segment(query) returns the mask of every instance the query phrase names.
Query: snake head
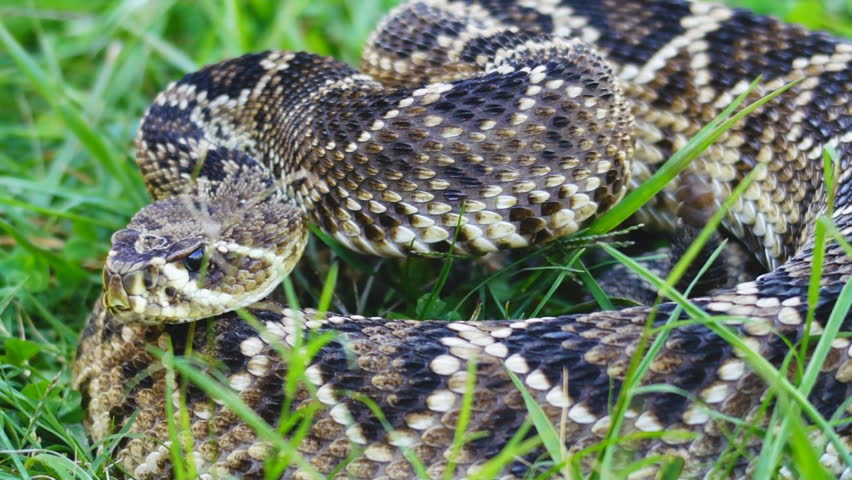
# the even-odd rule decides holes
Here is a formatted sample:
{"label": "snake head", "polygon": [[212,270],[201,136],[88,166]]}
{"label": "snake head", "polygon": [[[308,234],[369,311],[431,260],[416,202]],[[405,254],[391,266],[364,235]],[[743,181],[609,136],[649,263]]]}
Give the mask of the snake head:
{"label": "snake head", "polygon": [[307,222],[304,213],[278,196],[249,200],[237,197],[206,197],[179,195],[150,204],[138,212],[127,227],[114,233],[104,272],[104,304],[115,317],[123,322],[153,324],[186,322],[216,315],[247,306],[267,296],[296,265],[307,241]]}

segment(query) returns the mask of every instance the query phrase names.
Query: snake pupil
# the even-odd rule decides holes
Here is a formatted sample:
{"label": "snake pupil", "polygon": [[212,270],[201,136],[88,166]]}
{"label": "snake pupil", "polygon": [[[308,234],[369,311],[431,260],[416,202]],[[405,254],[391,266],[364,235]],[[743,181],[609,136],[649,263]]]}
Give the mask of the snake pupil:
{"label": "snake pupil", "polygon": [[201,269],[203,261],[204,255],[204,247],[199,247],[184,258],[183,264],[189,272],[197,272]]}

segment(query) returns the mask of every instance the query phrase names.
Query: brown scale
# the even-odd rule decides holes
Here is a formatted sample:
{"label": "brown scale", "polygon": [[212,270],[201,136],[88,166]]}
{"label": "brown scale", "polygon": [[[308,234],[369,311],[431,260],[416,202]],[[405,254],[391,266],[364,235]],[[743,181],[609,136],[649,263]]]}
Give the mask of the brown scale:
{"label": "brown scale", "polygon": [[[518,231],[529,241],[546,240],[563,233],[564,220],[554,220],[555,226],[547,225],[547,217],[560,211],[548,197],[561,201],[563,208],[576,206],[577,222],[596,212],[595,200],[611,205],[621,193],[620,183],[593,193],[589,210],[572,194],[579,189],[572,184],[565,187],[562,182],[585,180],[590,174],[575,168],[573,178],[547,176],[561,173],[555,163],[565,163],[553,154],[558,137],[538,140],[544,132],[542,125],[526,123],[528,115],[511,114],[499,103],[511,103],[512,91],[526,89],[527,75],[517,74],[504,85],[470,80],[438,92],[413,95],[394,94],[391,101],[373,98],[352,104],[332,103],[337,109],[344,111],[362,108],[380,111],[376,104],[390,113],[362,124],[363,132],[350,135],[345,142],[353,142],[355,151],[343,154],[343,162],[328,158],[340,153],[324,151],[326,158],[317,157],[317,175],[324,176],[330,193],[318,207],[316,217],[324,227],[354,248],[388,254],[405,250],[412,240],[416,250],[447,248],[431,244],[447,243],[460,220],[457,214],[462,205],[470,212],[462,222],[479,229],[462,229],[460,250],[479,251],[491,249],[491,238],[501,245],[500,238]],[[599,145],[613,145],[601,152],[586,155],[590,160],[605,159],[613,164],[612,173],[598,184],[611,185],[619,178],[619,167],[629,153],[624,144],[629,138],[610,130],[623,128],[625,124],[607,124],[601,133],[599,124],[588,122],[588,133],[597,135]],[[521,97],[516,101],[538,104],[545,100],[544,109],[579,119],[592,117],[577,100],[566,100],[553,91],[541,96]],[[499,212],[518,202],[545,203],[533,219],[530,214],[508,218]],[[580,130],[576,148],[589,149],[595,144]],[[320,137],[319,145],[333,143],[336,148],[350,148],[339,139]],[[466,192],[477,188],[493,199],[477,198]],[[544,63],[559,54],[554,50],[534,64]],[[467,108],[457,108],[456,103],[466,104],[466,99],[477,100]],[[608,87],[590,78],[589,84],[600,85],[604,93]],[[517,244],[520,240],[507,237],[503,244]],[[540,84],[559,77],[537,78]],[[483,96],[496,102],[480,105]],[[465,170],[459,159],[474,164]],[[620,107],[612,105],[611,112],[619,116]],[[498,223],[507,220],[518,225],[514,227]],[[454,138],[475,142],[466,146]],[[507,233],[494,232],[495,223]],[[585,62],[585,54],[579,54],[576,61]],[[357,117],[367,113],[354,110],[352,116]],[[551,166],[538,162],[549,157]],[[473,243],[487,237],[485,245]],[[533,181],[517,182],[517,178],[528,178]],[[551,186],[541,191],[542,182]],[[382,168],[361,165],[366,162]],[[418,104],[426,101],[430,109]]]}
{"label": "brown scale", "polygon": [[[765,389],[763,382],[743,365],[741,371],[736,367],[723,374],[723,366],[741,361],[728,349],[694,345],[692,333],[676,331],[652,367],[652,373],[643,381],[649,384],[661,382],[679,386],[697,395],[709,395],[702,388],[723,386],[729,392],[718,398],[704,397],[722,413],[747,417],[760,405],[760,398]],[[582,337],[595,341],[563,342],[548,347],[578,349],[587,361],[605,368],[617,384],[620,374],[612,371],[611,366],[619,362],[611,356],[617,354],[625,361],[637,336],[633,334],[631,343],[624,344],[621,336],[612,337],[644,322],[639,309],[620,314],[602,313],[587,317],[567,317],[545,320],[540,324],[516,325],[511,336],[498,335],[510,351],[515,343],[522,345],[534,343],[525,329],[533,328],[553,334],[569,331],[583,331]],[[395,349],[390,358],[403,359],[406,351],[422,343],[421,331],[433,330],[456,340],[479,338],[508,328],[508,322],[474,323],[472,329],[457,330],[456,337],[447,329],[436,330],[432,323],[389,323],[385,320],[343,319],[351,325],[347,329],[357,364],[361,377],[373,382],[390,369],[404,367],[407,361],[393,362],[390,368],[383,359],[388,333],[398,332],[402,348]],[[480,458],[481,453],[499,447],[508,439],[495,434],[499,432],[512,433],[505,422],[522,420],[525,406],[520,395],[507,380],[495,389],[495,380],[506,375],[499,363],[489,362],[489,355],[480,353],[480,366],[470,432],[489,432],[484,443],[472,442],[459,459],[460,472]],[[659,424],[669,429],[697,430],[703,434],[694,440],[687,440],[683,449],[656,442],[637,444],[633,447],[646,454],[668,452],[690,458],[687,471],[702,472],[698,466],[705,461],[713,462],[725,444],[722,439],[732,427],[712,421],[687,423],[676,416],[669,418],[675,405],[692,406],[682,398],[655,395],[637,398],[633,405],[637,412],[646,412],[652,415],[632,428],[647,429]],[[203,442],[201,458],[211,463],[206,468],[225,468],[232,474],[240,474],[248,478],[259,475],[260,460],[250,454],[254,445],[254,436],[234,415],[202,398],[188,405],[190,411],[209,412],[210,422],[199,420],[196,441],[202,441],[208,428],[216,440]],[[319,411],[311,434],[297,447],[320,472],[330,472],[351,453],[350,440],[345,438],[352,424],[341,424],[336,416],[330,415],[330,406]],[[413,433],[420,443],[415,450],[431,471],[441,471],[443,463],[437,460],[451,443],[458,414],[459,393],[453,393],[448,396],[456,406],[446,409],[438,403],[431,408],[416,407],[410,411],[427,419],[431,426]],[[386,434],[379,432],[360,447],[370,448],[372,460],[362,457],[345,469],[357,478],[375,478],[383,472],[411,475],[397,449],[388,446]],[[97,360],[88,360],[95,368],[85,375],[76,374],[86,398],[103,398],[102,385],[124,383],[114,378],[106,383],[98,372],[115,360],[103,355],[103,349],[127,350],[112,342],[83,346],[84,356],[91,355]],[[526,384],[557,423],[564,413],[562,409],[550,404],[554,399],[536,387],[541,380],[533,380],[531,370],[542,359],[552,359],[554,355],[545,351],[534,352],[538,347],[532,347],[521,364],[504,360],[519,373],[526,372]],[[573,451],[592,445],[601,439],[596,426],[601,414],[593,404],[585,403],[586,413],[580,416],[591,416],[592,425],[579,417],[573,417],[566,426]],[[216,337],[212,345],[218,350],[223,345],[237,345],[253,336],[248,329],[234,338],[234,325],[239,321],[234,314],[215,320]],[[259,354],[271,356],[273,366],[258,374],[250,387],[242,391],[241,396],[251,405],[257,405],[250,399],[258,398],[253,392],[265,381],[282,378],[284,372],[274,366],[282,361],[265,345]],[[143,460],[150,466],[149,455],[158,444],[133,439],[122,454],[125,466],[132,469]],[[134,425],[134,431],[164,439],[168,434],[161,420],[162,403],[155,407],[144,401],[148,406],[143,413],[157,423],[141,422]],[[841,378],[841,372],[851,369],[848,348],[843,347],[831,353],[837,360],[828,362],[823,369],[822,379]],[[777,349],[786,347],[769,333],[751,336],[743,331],[741,335],[757,339],[765,356],[781,361]],[[113,398],[112,402],[130,410],[143,405],[141,391],[135,395]],[[414,432],[404,423],[407,417],[385,410],[387,417],[397,432]],[[202,327],[196,334],[195,348],[203,357],[210,339]],[[135,335],[143,334],[143,338],[128,337],[129,342],[136,344],[157,334],[157,327],[135,331]],[[113,321],[97,310],[91,319],[96,329],[103,329],[102,322]],[[697,384],[685,384],[677,378],[692,379],[695,371],[706,371],[706,377]],[[359,391],[379,402],[385,394],[369,387]],[[268,322],[276,322],[283,318],[280,313],[269,312],[259,317]],[[280,403],[257,407],[261,416],[265,410],[280,411]],[[150,475],[140,474],[139,478],[159,478],[167,470]],[[330,316],[326,327],[333,328],[340,319]],[[163,376],[157,375],[155,390],[163,388]],[[340,393],[337,405],[352,405]],[[296,405],[311,398],[299,392]],[[161,458],[154,465],[168,469],[166,460]],[[617,349],[607,348],[597,341],[622,346]],[[578,393],[576,399],[581,404],[586,393]],[[289,470],[294,478],[303,478],[297,471]],[[566,363],[569,373],[580,371]],[[700,335],[709,340],[713,338],[706,331]],[[830,254],[829,263],[835,261],[837,254]],[[462,360],[457,371],[466,369]],[[840,396],[849,395],[848,386]],[[405,391],[406,386],[399,386],[397,392]],[[446,385],[450,387],[453,383],[448,377]],[[506,416],[511,410],[520,414]],[[434,359],[438,352],[426,357]],[[180,332],[173,327],[173,335]],[[389,458],[380,462],[375,458]]]}
{"label": "brown scale", "polygon": [[[743,12],[732,13],[727,9],[703,7],[706,11],[699,14],[691,12],[688,4],[677,1],[661,1],[643,5],[622,3],[566,2],[576,17],[587,17],[586,27],[594,29],[600,37],[596,43],[607,55],[609,61],[620,67],[629,64],[639,65],[667,43],[686,31],[679,22],[682,17],[693,16],[693,22],[719,25],[706,35],[706,41],[714,47],[707,49],[710,86],[717,91],[709,100],[698,102],[695,81],[696,71],[690,65],[695,53],[684,47],[662,67],[645,89],[653,110],[649,111],[637,103],[633,112],[640,118],[653,112],[670,111],[687,115],[688,130],[680,131],[661,124],[662,140],[656,145],[664,159],[676,149],[670,140],[676,134],[686,139],[719,112],[721,106],[711,106],[737,82],[762,73],[768,81],[781,77],[792,80],[807,72],[792,67],[794,60],[818,54],[829,55],[834,53],[836,42],[825,35]],[[752,225],[735,212],[726,219],[726,226],[754,249],[766,248],[766,253],[760,256],[763,263],[770,266],[792,254],[792,248],[801,238],[796,219],[800,218],[799,205],[809,203],[804,198],[787,198],[766,218],[777,221],[767,225],[776,230],[776,237],[764,239],[752,233]],[[494,36],[494,31],[505,31],[513,24],[526,29],[549,32],[565,27],[557,18],[514,5],[507,6],[497,2],[476,2],[493,16],[493,27],[483,29],[482,35]],[[391,39],[401,36],[407,10],[402,10],[398,18],[386,20],[374,36],[376,46],[363,55],[365,68],[381,77],[392,73],[370,61],[375,53],[392,58],[403,58],[425,42],[411,41],[404,50]],[[791,105],[792,92],[748,118],[741,133],[759,146],[783,142],[789,113],[777,115],[768,122],[760,122],[761,111],[779,111]],[[801,169],[816,162],[806,161],[787,177],[789,184],[775,182],[771,179],[764,182],[765,192],[811,192],[814,184],[806,188],[799,181],[819,182],[819,168],[801,173]],[[759,151],[747,145],[740,149],[743,163],[733,168],[738,182],[754,164],[749,158]],[[789,149],[782,151],[780,146],[775,150],[781,165],[795,165]],[[807,112],[825,121],[816,123],[816,129],[838,117],[827,111]],[[716,158],[696,161],[696,167],[713,177],[716,171],[701,166],[716,163]],[[672,210],[677,203],[662,197],[653,207],[659,210]],[[650,215],[646,208],[639,220],[656,224],[659,213]],[[812,136],[807,122],[799,122],[806,129],[793,144]],[[425,37],[436,37],[435,28],[417,34]],[[752,98],[756,99],[770,90],[759,88]],[[573,35],[582,36],[582,29],[573,24]],[[779,217],[795,220],[791,224],[777,223]],[[628,83],[627,90],[630,95],[638,95]],[[717,22],[715,18],[732,17],[726,21]],[[728,135],[717,142],[723,145]],[[757,205],[758,212],[768,207]]]}

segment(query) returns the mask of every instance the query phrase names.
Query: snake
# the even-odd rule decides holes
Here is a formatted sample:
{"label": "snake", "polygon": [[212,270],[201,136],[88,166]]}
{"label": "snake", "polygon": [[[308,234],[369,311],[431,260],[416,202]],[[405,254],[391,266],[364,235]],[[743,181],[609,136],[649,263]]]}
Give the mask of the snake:
{"label": "snake", "polygon": [[[614,441],[612,463],[632,478],[657,478],[667,461],[681,461],[681,478],[751,478],[775,390],[755,368],[754,356],[786,373],[790,354],[804,337],[822,333],[852,272],[845,246],[816,226],[827,219],[841,239],[852,236],[851,42],[725,5],[679,0],[413,0],[394,9],[377,25],[363,52],[360,71],[336,60],[308,53],[269,51],[229,59],[187,75],[159,94],[145,113],[136,138],[136,162],[153,200],[114,235],[104,270],[104,292],[88,319],[73,365],[73,385],[82,393],[87,433],[113,458],[112,475],[140,479],[176,477],[175,450],[197,478],[517,479],[565,473],[547,461],[531,411],[550,421],[578,473],[600,470],[596,446]],[[754,100],[793,81],[797,82],[727,130],[633,218],[636,222],[668,229],[677,224],[684,191],[702,208],[716,211],[753,170],[761,168],[722,219],[722,229],[768,269],[763,276],[690,299],[687,313],[674,303],[542,318],[478,321],[398,320],[295,309],[267,298],[300,259],[312,223],[346,247],[371,255],[396,256],[427,252],[477,254],[524,247],[532,249],[583,229],[653,174],[737,96]],[[841,419],[849,414],[852,391],[852,315],[844,316],[807,397],[814,409],[807,421]],[[209,360],[200,367],[274,433],[293,445],[289,451],[225,401],[185,379],[163,360],[168,353]],[[667,331],[634,393],[616,418],[615,407],[652,314],[684,320]],[[813,434],[823,468],[842,478],[851,478],[849,421],[831,423],[834,440]],[[304,365],[296,365],[292,352],[311,338],[325,338]],[[818,255],[823,275],[814,283],[810,273]],[[775,474],[795,478],[795,467],[784,464]]]}

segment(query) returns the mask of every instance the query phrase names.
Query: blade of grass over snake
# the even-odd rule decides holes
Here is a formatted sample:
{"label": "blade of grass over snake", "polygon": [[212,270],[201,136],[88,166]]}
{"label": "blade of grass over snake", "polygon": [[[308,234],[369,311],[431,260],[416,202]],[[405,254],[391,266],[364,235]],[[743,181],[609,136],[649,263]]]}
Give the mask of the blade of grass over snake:
{"label": "blade of grass over snake", "polygon": [[450,454],[448,458],[447,468],[444,473],[444,480],[451,480],[451,476],[455,469],[463,447],[465,443],[473,439],[467,437],[466,432],[472,417],[474,394],[476,386],[477,371],[476,370],[476,356],[471,356],[468,361],[462,397],[461,407],[454,431],[453,438],[450,448]]}
{"label": "blade of grass over snake", "polygon": [[[352,398],[366,405],[379,421],[382,425],[386,432],[390,433],[394,431],[393,427],[387,419],[378,404],[372,399],[359,393],[353,391]],[[429,477],[425,466],[421,460],[417,456],[410,447],[406,446],[402,448],[403,454],[412,465],[418,479],[427,480]]]}
{"label": "blade of grass over snake", "polygon": [[[825,149],[823,159],[823,176],[827,192],[827,214],[817,219],[814,230],[814,243],[807,297],[808,307],[803,335],[799,348],[799,355],[802,359],[806,358],[810,337],[820,293],[820,281],[822,277],[825,258],[826,234],[826,222],[833,212],[833,204],[836,191],[835,179],[838,178],[836,171],[837,164],[834,150]],[[791,404],[790,411],[786,411],[778,428],[774,430],[770,440],[763,443],[761,453],[755,472],[756,478],[768,478],[781,461],[782,451],[787,442],[787,429],[796,427],[791,424],[792,419],[798,420],[798,408]],[[840,325],[831,326],[831,316],[828,325],[824,326],[819,345],[823,346],[822,350],[818,347],[811,359],[806,372],[802,377],[799,387],[804,395],[808,395],[815,382],[818,371],[813,371],[814,364],[822,365],[830,347],[825,344],[825,340],[833,341],[838,333]],[[799,452],[798,458],[802,458],[803,454]],[[804,443],[805,449],[811,445]],[[841,305],[837,303],[835,308]]]}
{"label": "blade of grass over snake", "polygon": [[723,201],[719,209],[715,212],[696,238],[690,245],[682,256],[672,268],[667,277],[666,281],[672,286],[676,285],[683,276],[690,265],[704,247],[721,223],[724,218],[736,202],[744,195],[746,191],[763,173],[766,167],[764,164],[758,164],[740,183],[733,191],[729,197]]}
{"label": "blade of grass over snake", "polygon": [[[299,309],[299,303],[290,277],[286,277],[282,283],[291,314],[297,324],[294,330],[291,345],[286,345],[274,335],[246,309],[237,310],[237,314],[258,332],[262,338],[269,339],[269,344],[281,358],[286,360],[288,366],[284,381],[285,398],[281,408],[281,420],[277,429],[278,433],[281,437],[288,436],[291,445],[296,445],[309,433],[313,418],[319,407],[313,402],[294,411],[293,403],[298,386],[302,385],[315,397],[317,393],[316,388],[311,382],[305,382],[307,368],[319,351],[335,338],[335,334],[331,332],[315,335],[306,341],[304,329],[306,328],[305,320]],[[281,457],[268,457],[266,464],[269,472],[283,472],[289,464],[288,455]],[[330,283],[327,276],[326,284]],[[296,415],[289,413],[296,411]]]}
{"label": "blade of grass over snake", "polygon": [[285,277],[282,284],[289,307],[294,313],[296,326],[294,325],[292,348],[287,349],[287,346],[280,342],[275,342],[281,344],[281,349],[288,354],[281,357],[288,359],[288,369],[285,382],[285,391],[287,394],[287,398],[281,411],[290,411],[292,399],[295,397],[295,393],[310,362],[310,358],[306,358],[302,351],[305,338],[305,319],[300,311],[300,307],[294,287],[289,277]]}
{"label": "blade of grass over snake", "polygon": [[585,287],[591,294],[602,310],[615,310],[615,306],[607,295],[582,262],[577,262],[580,269],[580,277]]}
{"label": "blade of grass over snake", "polygon": [[816,221],[823,223],[827,233],[831,236],[832,240],[837,242],[848,256],[852,256],[852,244],[849,243],[841,232],[837,228],[835,224],[828,218],[823,216]]}
{"label": "blade of grass over snake", "polygon": [[537,251],[534,251],[513,262],[490,275],[476,285],[466,294],[462,297],[450,311],[453,314],[457,313],[468,299],[475,293],[479,291],[497,278],[512,272],[514,268],[527,262],[531,259],[538,256],[555,247],[555,242],[546,245]]}
{"label": "blade of grass over snake", "polygon": [[731,114],[748,96],[759,84],[761,77],[757,77],[750,85],[746,91],[741,94],[722,112],[696,134],[692,138],[686,145],[677,152],[646,181],[636,189],[626,195],[617,205],[594,221],[592,225],[583,233],[592,234],[601,234],[614,228],[628,218],[672,181],[690,162],[699,156],[704,150],[737,122],[756,109],[765,104],[797,84],[799,80],[791,82],[754,102],[732,116]]}
{"label": "blade of grass over snake", "polygon": [[632,259],[615,249],[603,244],[601,248],[660,290],[666,296],[682,307],[687,314],[697,320],[739,351],[749,364],[753,370],[778,391],[788,395],[817,426],[821,429],[832,444],[838,451],[844,462],[852,463],[852,455],[827,421],[797,388],[793,385],[765,358],[755,351],[724,323],[725,319],[718,320],[704,311],[670,286],[665,281],[643,268]]}
{"label": "blade of grass over snake", "polygon": [[[814,320],[820,291],[820,280],[822,276],[825,258],[825,248],[826,234],[824,222],[817,221],[814,229],[813,252],[807,297],[808,308],[803,336],[800,347],[800,354],[803,359],[808,349],[811,326]],[[823,156],[823,177],[826,187],[826,203],[827,213],[823,216],[830,218],[834,210],[833,205],[836,192],[835,180],[837,177],[835,173],[836,165],[832,156],[832,152],[826,149]]]}
{"label": "blade of grass over snake", "polygon": [[[635,377],[637,381],[634,385],[644,377],[650,368],[653,361],[664,346],[670,332],[675,328],[699,324],[695,321],[677,321],[683,309],[678,305],[669,316],[664,325],[653,329],[654,340],[640,363]],[[646,386],[635,386],[631,391],[633,396],[651,393],[675,393],[699,404],[702,400],[682,390],[666,385],[657,384]],[[710,256],[684,293],[686,297],[697,282],[705,273],[722,252],[726,245],[723,241]],[[744,427],[742,420],[722,414],[706,407],[705,412],[709,416],[735,425],[739,428]],[[735,435],[729,439],[729,446],[739,437]],[[739,454],[745,456],[745,450]]]}
{"label": "blade of grass over snake", "polygon": [[[558,465],[565,465],[568,461],[566,448],[559,435],[549,418],[542,408],[527,390],[524,384],[515,373],[504,364],[503,367],[515,386],[522,396],[530,418],[536,429],[538,435],[554,463]],[[570,474],[565,477],[570,478]]]}
{"label": "blade of grass over snake", "polygon": [[238,395],[225,385],[221,384],[205,375],[186,358],[171,356],[165,352],[156,352],[164,365],[168,365],[206,393],[219,401],[257,433],[258,437],[280,452],[286,455],[312,478],[319,480],[324,478],[314,468],[298,451],[295,447],[288,442],[245,403]]}
{"label": "blade of grass over snake", "polygon": [[[742,196],[763,170],[763,165],[757,165],[734,190],[713,215],[699,234],[668,274],[665,283],[668,289],[673,289],[685,272],[688,267],[697,256],[730,209]],[[655,308],[646,320],[645,326],[627,370],[624,381],[611,417],[611,425],[606,438],[611,439],[619,434],[626,410],[632,399],[632,392],[641,380],[646,370],[639,370],[643,363],[656,315]],[[605,479],[609,474],[608,470],[613,463],[614,448],[607,448],[602,452],[601,463],[603,467],[602,474]],[[660,302],[658,297],[655,307]],[[646,274],[651,273],[643,268]]]}
{"label": "blade of grass over snake", "polygon": [[641,471],[642,469],[662,462],[665,457],[661,455],[652,455],[640,459],[622,468],[618,471],[616,476],[610,477],[614,480],[618,480],[627,479],[631,476],[635,476],[634,474]]}
{"label": "blade of grass over snake", "polygon": [[317,237],[348,265],[352,266],[361,272],[369,274],[373,271],[373,268],[365,263],[358,259],[352,251],[344,247],[331,236],[322,231],[315,224],[310,224],[310,228],[313,235]]}
{"label": "blade of grass over snake", "polygon": [[[653,361],[664,345],[671,329],[665,327],[671,327],[676,323],[682,310],[679,305],[671,314],[664,325],[658,328],[651,328],[650,322],[646,326],[649,335],[656,335],[644,355],[639,348],[632,359],[641,358],[633,371],[632,363],[629,368],[613,413],[610,430],[607,436],[609,441],[608,445],[616,446],[618,431],[625,418],[626,410],[621,406],[630,404],[632,399],[642,388],[639,384],[651,367]],[[686,295],[709,268],[725,247],[724,243],[717,247],[699,271],[695,278],[684,293]],[[602,478],[615,472],[608,472],[616,469],[610,468],[613,448],[607,447],[601,451]]]}
{"label": "blade of grass over snake", "polygon": [[[801,378],[798,389],[802,396],[807,398],[815,384],[821,369],[825,363],[834,341],[838,336],[842,325],[852,305],[852,282],[847,282],[844,286],[825,325],[823,326],[819,341],[812,354],[804,373]],[[782,451],[787,441],[786,430],[790,428],[792,419],[798,417],[798,408],[795,404],[785,411],[782,422],[773,435],[771,442],[765,442],[756,469],[756,478],[768,478],[780,462]],[[813,270],[819,270],[820,274],[811,277],[812,282],[818,284],[821,273],[822,264],[814,262]],[[817,221],[815,233],[824,230],[824,224]],[[817,248],[822,249],[823,245],[815,244],[814,249],[815,259]],[[818,238],[824,239],[824,231]],[[816,310],[815,304],[808,310]],[[806,328],[811,328],[808,323]]]}
{"label": "blade of grass over snake", "polygon": [[537,317],[541,311],[562,283],[573,265],[577,262],[580,257],[585,251],[582,249],[574,253],[574,255],[568,260],[563,268],[559,272],[555,281],[551,283],[547,291],[531,314],[530,317]]}
{"label": "blade of grass over snake", "polygon": [[684,460],[680,457],[676,457],[671,459],[663,465],[658,476],[659,480],[676,480],[680,478],[684,468],[685,464]]}
{"label": "blade of grass over snake", "polygon": [[422,309],[417,312],[417,319],[422,320],[430,316],[432,306],[438,298],[446,283],[449,277],[449,274],[453,264],[454,258],[453,252],[461,229],[461,222],[464,217],[465,205],[462,203],[458,216],[459,219],[455,229],[448,253],[444,257],[444,263],[435,285],[430,292],[426,302]]}
{"label": "blade of grass over snake", "polygon": [[[790,446],[792,463],[798,475],[802,478],[810,480],[834,480],[838,478],[828,470],[821,460],[822,454],[814,443],[804,422],[799,418],[790,417],[788,413],[784,411],[785,425],[790,425],[782,432],[772,432],[773,437],[787,436],[784,442]],[[778,478],[773,470],[768,478]],[[756,474],[754,479],[761,479],[760,475]],[[779,469],[783,467],[779,457]]]}
{"label": "blade of grass over snake", "polygon": [[478,470],[469,474],[468,480],[491,480],[495,478],[499,478],[500,473],[513,462],[518,458],[525,455],[541,445],[541,441],[538,436],[534,435],[527,439],[527,434],[532,425],[528,420],[517,430],[504,449],[494,457],[488,461]]}
{"label": "blade of grass over snake", "polygon": [[802,359],[808,350],[809,339],[811,328],[815,315],[819,298],[820,285],[825,259],[825,246],[826,236],[825,222],[820,221],[824,216],[827,220],[833,215],[834,205],[837,189],[836,181],[839,171],[839,162],[833,149],[826,148],[823,153],[823,177],[826,190],[826,214],[817,219],[814,232],[814,238],[813,255],[807,299],[808,309],[804,334],[800,348]]}
{"label": "blade of grass over snake", "polygon": [[[682,308],[678,305],[672,313],[667,319],[664,325],[652,329],[651,334],[656,335],[654,340],[639,364],[635,378],[637,382],[641,380],[650,367],[656,355],[662,348],[671,329],[666,327],[673,327],[678,321]],[[722,252],[726,245],[724,243],[719,245],[709,257],[683,295],[687,296],[697,282],[705,273]]]}
{"label": "blade of grass over snake", "polygon": [[[197,474],[194,457],[189,453],[193,451],[191,435],[187,435],[189,431],[189,419],[187,414],[186,401],[185,397],[177,386],[173,365],[174,351],[170,338],[166,352],[166,357],[170,361],[163,361],[166,371],[165,398],[173,399],[177,393],[177,402],[168,401],[164,403],[168,433],[171,440],[169,449],[176,478],[180,480],[197,478]],[[180,415],[175,414],[176,403]],[[180,421],[180,429],[177,428]]]}

